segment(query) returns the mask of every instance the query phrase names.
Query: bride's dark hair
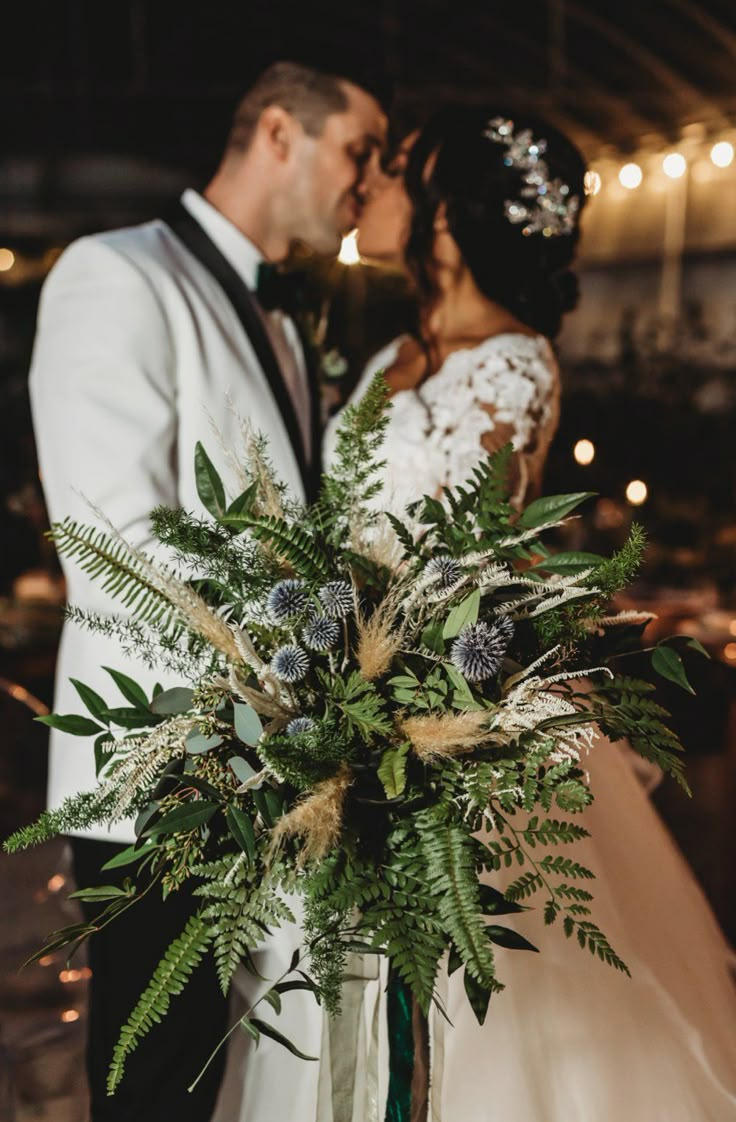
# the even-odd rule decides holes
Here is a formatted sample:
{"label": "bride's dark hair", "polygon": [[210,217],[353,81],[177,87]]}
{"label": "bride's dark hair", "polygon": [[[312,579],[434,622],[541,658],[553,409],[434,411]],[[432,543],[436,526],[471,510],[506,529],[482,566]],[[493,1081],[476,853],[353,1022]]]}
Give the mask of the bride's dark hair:
{"label": "bride's dark hair", "polygon": [[431,303],[436,294],[433,263],[434,223],[439,206],[446,205],[448,227],[479,289],[529,327],[552,339],[558,334],[564,314],[577,306],[578,280],[570,268],[580,233],[577,217],[570,233],[545,237],[541,231],[525,236],[522,223],[514,224],[506,216],[506,201],[522,201],[523,171],[505,161],[510,151],[502,141],[491,139],[485,134],[493,118],[513,116],[515,134],[528,127],[536,140],[547,140],[544,156],[551,179],[560,179],[583,206],[585,162],[574,144],[546,122],[523,115],[500,114],[498,110],[461,106],[442,109],[427,122],[412,148],[406,172],[406,186],[414,210],[406,250],[406,261],[417,288],[420,304]]}

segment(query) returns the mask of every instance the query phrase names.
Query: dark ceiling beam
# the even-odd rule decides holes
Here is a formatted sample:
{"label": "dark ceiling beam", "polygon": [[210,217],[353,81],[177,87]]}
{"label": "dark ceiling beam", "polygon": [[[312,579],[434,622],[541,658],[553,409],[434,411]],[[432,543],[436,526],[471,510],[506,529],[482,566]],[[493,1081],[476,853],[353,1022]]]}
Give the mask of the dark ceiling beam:
{"label": "dark ceiling beam", "polygon": [[659,83],[686,104],[682,106],[686,114],[703,115],[711,122],[716,120],[725,123],[722,111],[711,99],[652,51],[609,19],[597,14],[574,0],[567,0],[567,10],[574,19],[627,53],[654,76]]}
{"label": "dark ceiling beam", "polygon": [[[597,78],[570,60],[568,55],[565,68],[566,76],[572,80],[567,87],[561,87],[555,82],[549,88],[549,95],[556,100],[562,94],[567,102],[576,97],[584,90],[587,101],[610,119],[627,122],[628,141],[636,141],[641,135],[662,129],[662,122],[644,114],[628,100],[606,88]],[[485,18],[514,45],[524,48],[537,58],[541,66],[546,60],[547,54],[546,47],[510,28],[491,15]],[[586,132],[588,143],[596,141],[599,147],[610,139],[591,127],[582,119],[573,115],[572,120],[578,122],[578,127]],[[564,111],[560,103],[560,113]]]}
{"label": "dark ceiling beam", "polygon": [[702,5],[694,3],[689,0],[669,0],[670,4],[689,18],[696,24],[704,30],[736,60],[736,33],[719,19],[710,12],[704,9]]}

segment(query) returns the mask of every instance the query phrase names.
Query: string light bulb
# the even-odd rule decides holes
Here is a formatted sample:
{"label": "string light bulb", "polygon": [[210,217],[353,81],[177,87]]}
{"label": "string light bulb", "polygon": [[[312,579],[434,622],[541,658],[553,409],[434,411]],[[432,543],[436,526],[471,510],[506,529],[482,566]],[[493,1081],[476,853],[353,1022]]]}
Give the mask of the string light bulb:
{"label": "string light bulb", "polygon": [[577,463],[582,466],[587,466],[593,462],[596,452],[595,445],[589,439],[582,439],[576,442],[573,451],[574,458]]}
{"label": "string light bulb", "polygon": [[643,177],[643,173],[641,168],[638,164],[631,162],[623,166],[619,172],[619,180],[622,186],[630,190],[636,189],[641,184]]}
{"label": "string light bulb", "polygon": [[645,483],[641,480],[633,480],[627,485],[625,494],[628,502],[634,506],[642,505],[646,500],[648,496],[648,489]]}
{"label": "string light bulb", "polygon": [[11,270],[15,264],[16,259],[14,254],[9,248],[0,248],[0,272],[6,272]]}
{"label": "string light bulb", "polygon": [[360,263],[361,259],[357,243],[357,237],[358,231],[355,229],[343,237],[338,259],[340,263],[351,266]]}
{"label": "string light bulb", "polygon": [[710,156],[712,163],[719,168],[726,168],[734,161],[734,147],[729,141],[723,141],[715,143],[711,149]]}
{"label": "string light bulb", "polygon": [[678,152],[671,152],[665,156],[662,162],[662,167],[665,174],[672,179],[679,179],[684,175],[687,169],[687,162],[684,156]]}

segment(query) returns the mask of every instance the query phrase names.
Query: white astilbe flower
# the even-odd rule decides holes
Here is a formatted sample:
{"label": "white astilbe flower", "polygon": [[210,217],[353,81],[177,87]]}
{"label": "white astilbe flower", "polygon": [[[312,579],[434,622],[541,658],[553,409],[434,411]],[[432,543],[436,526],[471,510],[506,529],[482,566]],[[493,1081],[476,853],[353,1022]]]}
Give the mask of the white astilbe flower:
{"label": "white astilbe flower", "polygon": [[[574,761],[580,759],[582,754],[590,750],[598,735],[598,729],[576,706],[562,695],[547,688],[554,679],[545,679],[534,676],[520,680],[501,702],[491,723],[491,733],[502,743],[514,741],[523,733],[535,733],[541,738],[550,740],[554,744],[549,757],[551,762]],[[560,720],[572,716],[579,716],[581,725],[571,726],[539,728],[544,722]]]}
{"label": "white astilbe flower", "polygon": [[[147,735],[119,741],[119,748],[125,752],[115,758],[108,767],[105,779],[99,789],[98,794],[101,799],[113,793],[116,797],[108,818],[112,823],[128,816],[136,807],[141,791],[150,787],[162,768],[172,759],[186,755],[185,739],[198,722],[197,716],[185,715],[174,717],[157,726]],[[108,744],[113,747],[118,743],[113,738]]]}

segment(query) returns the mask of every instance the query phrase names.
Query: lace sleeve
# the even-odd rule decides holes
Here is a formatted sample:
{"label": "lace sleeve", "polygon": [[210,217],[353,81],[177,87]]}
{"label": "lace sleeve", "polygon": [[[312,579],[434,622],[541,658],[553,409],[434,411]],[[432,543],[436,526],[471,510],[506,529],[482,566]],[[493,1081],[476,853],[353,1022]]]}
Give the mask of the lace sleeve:
{"label": "lace sleeve", "polygon": [[509,335],[493,337],[484,345],[471,351],[457,351],[447,360],[446,373],[452,376],[452,393],[442,392],[442,400],[434,403],[435,420],[443,410],[447,415],[441,418],[445,433],[448,478],[446,484],[452,486],[467,477],[477,463],[479,444],[491,453],[511,440],[515,450],[512,501],[518,506],[538,491],[548,449],[557,427],[559,416],[559,373],[551,347],[545,338]]}

